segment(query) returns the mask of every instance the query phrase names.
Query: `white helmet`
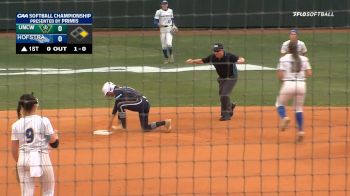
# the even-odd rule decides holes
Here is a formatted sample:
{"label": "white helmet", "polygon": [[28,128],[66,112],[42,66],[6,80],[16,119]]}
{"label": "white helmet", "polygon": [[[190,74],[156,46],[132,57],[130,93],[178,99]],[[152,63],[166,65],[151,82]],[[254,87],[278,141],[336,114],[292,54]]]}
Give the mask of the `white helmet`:
{"label": "white helmet", "polygon": [[114,83],[110,82],[106,82],[103,86],[102,88],[102,92],[105,97],[108,92],[113,92],[113,91],[116,86]]}

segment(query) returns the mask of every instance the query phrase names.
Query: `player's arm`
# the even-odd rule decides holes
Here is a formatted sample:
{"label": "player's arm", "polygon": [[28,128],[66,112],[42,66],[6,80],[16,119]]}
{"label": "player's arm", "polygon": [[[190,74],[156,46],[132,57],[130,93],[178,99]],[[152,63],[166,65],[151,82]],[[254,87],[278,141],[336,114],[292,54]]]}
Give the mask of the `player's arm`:
{"label": "player's arm", "polygon": [[186,64],[203,64],[204,63],[202,59],[187,59],[186,62]]}
{"label": "player's arm", "polygon": [[311,77],[313,73],[312,74],[312,69],[310,64],[308,60],[308,58],[306,62],[305,61],[306,65],[305,76],[307,77]]}
{"label": "player's arm", "polygon": [[304,43],[302,46],[302,55],[305,56],[306,56],[307,50],[306,46],[305,45]]}
{"label": "player's arm", "polygon": [[53,128],[49,119],[45,117],[44,116],[43,120],[45,127],[45,135],[46,139],[51,147],[53,148],[57,148],[59,145],[59,141],[57,133]]}
{"label": "player's arm", "polygon": [[277,70],[277,77],[279,81],[283,82],[284,75],[284,71],[282,70]]}
{"label": "player's arm", "polygon": [[286,55],[287,54],[288,44],[287,46],[284,42],[281,47],[280,54],[282,56]]}
{"label": "player's arm", "polygon": [[18,157],[19,145],[19,140],[12,140],[11,149],[11,151],[13,158],[15,161],[16,162],[18,161]]}
{"label": "player's arm", "polygon": [[109,118],[108,124],[107,126],[107,130],[112,130],[113,121],[116,115],[117,115],[118,109],[118,104],[121,100],[122,102],[122,95],[123,95],[121,90],[116,90],[115,93],[116,93],[115,102],[112,113]]}
{"label": "player's arm", "polygon": [[311,77],[313,73],[312,74],[312,69],[307,69],[306,72],[306,77]]}
{"label": "player's arm", "polygon": [[154,19],[153,24],[158,27],[160,27],[159,24],[159,19]]}
{"label": "player's arm", "polygon": [[55,132],[55,134],[51,135],[50,139],[49,144],[52,148],[57,148],[59,145],[59,141],[58,136]]}
{"label": "player's arm", "polygon": [[285,68],[284,61],[283,57],[281,57],[277,66],[277,77],[278,79],[282,84],[284,76],[285,72]]}
{"label": "player's arm", "polygon": [[11,153],[13,157],[16,162],[18,161],[18,157],[19,145],[19,138],[17,138],[17,134],[18,135],[16,131],[15,125],[12,125],[11,142],[12,140],[11,147]]}
{"label": "player's arm", "polygon": [[111,116],[109,118],[107,129],[108,130],[112,130],[113,121],[116,115],[117,114],[111,114]]}
{"label": "player's arm", "polygon": [[245,59],[243,57],[239,57],[237,61],[238,64],[242,64],[245,63]]}
{"label": "player's arm", "polygon": [[176,26],[175,23],[174,14],[172,9],[171,17],[172,25],[175,26]]}
{"label": "player's arm", "polygon": [[154,17],[153,24],[158,27],[161,27],[159,23],[160,16],[160,12],[161,11],[157,10]]}

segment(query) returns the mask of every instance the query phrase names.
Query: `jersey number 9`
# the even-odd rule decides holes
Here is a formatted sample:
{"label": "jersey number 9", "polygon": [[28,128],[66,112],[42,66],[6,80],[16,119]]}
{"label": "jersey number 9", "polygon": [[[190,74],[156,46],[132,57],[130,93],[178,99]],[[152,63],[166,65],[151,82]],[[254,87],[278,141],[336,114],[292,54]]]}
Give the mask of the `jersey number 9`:
{"label": "jersey number 9", "polygon": [[34,139],[34,132],[32,128],[30,128],[26,130],[26,142],[28,143],[32,143]]}

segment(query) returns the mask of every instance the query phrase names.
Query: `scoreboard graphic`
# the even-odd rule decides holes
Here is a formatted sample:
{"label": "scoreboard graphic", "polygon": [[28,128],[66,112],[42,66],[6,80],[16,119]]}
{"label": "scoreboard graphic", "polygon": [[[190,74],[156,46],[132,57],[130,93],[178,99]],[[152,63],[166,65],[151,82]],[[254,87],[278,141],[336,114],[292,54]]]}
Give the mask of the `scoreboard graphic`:
{"label": "scoreboard graphic", "polygon": [[92,54],[92,13],[72,13],[74,14],[66,13],[17,13],[16,18],[16,53],[19,54]]}

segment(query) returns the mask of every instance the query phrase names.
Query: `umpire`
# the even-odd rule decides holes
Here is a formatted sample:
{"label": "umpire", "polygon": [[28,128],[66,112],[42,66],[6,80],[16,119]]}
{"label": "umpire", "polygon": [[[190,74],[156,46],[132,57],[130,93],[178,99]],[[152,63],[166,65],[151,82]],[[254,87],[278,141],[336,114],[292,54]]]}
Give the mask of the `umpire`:
{"label": "umpire", "polygon": [[205,58],[199,59],[190,59],[186,60],[186,64],[200,64],[209,63],[213,64],[219,76],[217,80],[219,84],[219,91],[221,106],[221,116],[220,121],[225,121],[230,120],[233,115],[233,111],[236,105],[230,101],[230,95],[237,81],[238,77],[236,63],[240,64],[245,62],[245,59],[243,57],[239,57],[233,54],[229,53],[224,50],[223,44],[219,43],[215,43],[213,47],[213,54],[212,54]]}

